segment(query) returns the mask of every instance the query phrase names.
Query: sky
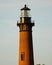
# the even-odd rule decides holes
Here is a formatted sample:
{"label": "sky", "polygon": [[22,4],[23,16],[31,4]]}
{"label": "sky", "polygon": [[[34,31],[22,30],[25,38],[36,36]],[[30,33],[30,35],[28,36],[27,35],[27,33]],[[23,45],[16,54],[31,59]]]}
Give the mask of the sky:
{"label": "sky", "polygon": [[33,32],[32,31],[33,37],[33,45],[34,57],[34,61],[35,65],[38,64],[52,65],[52,0],[0,0],[0,65],[18,65],[18,56],[19,52],[18,54],[19,50],[19,29],[16,24],[17,24],[17,21],[20,21],[20,16],[21,12],[20,9],[24,7],[25,4],[27,4],[27,5],[31,10],[30,14],[31,14],[32,19],[32,23],[33,21],[35,22],[35,26],[32,28]]}

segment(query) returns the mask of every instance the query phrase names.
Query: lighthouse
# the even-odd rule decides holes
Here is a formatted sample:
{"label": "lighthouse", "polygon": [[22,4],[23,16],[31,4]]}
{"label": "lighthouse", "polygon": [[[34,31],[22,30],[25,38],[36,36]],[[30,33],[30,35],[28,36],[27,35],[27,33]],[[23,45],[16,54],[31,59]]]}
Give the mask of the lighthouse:
{"label": "lighthouse", "polygon": [[32,32],[32,28],[34,25],[33,21],[32,23],[31,21],[30,10],[32,9],[28,8],[25,4],[24,6],[21,10],[21,13],[20,22],[17,22],[17,26],[19,26],[19,32],[20,36],[19,41],[19,57],[18,62],[19,60],[19,65],[34,65],[34,61],[33,50],[33,45]]}

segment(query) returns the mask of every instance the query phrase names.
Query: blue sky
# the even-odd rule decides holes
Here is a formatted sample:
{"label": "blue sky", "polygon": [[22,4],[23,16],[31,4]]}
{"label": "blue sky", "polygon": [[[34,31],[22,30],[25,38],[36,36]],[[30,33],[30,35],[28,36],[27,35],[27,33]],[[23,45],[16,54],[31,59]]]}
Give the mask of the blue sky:
{"label": "blue sky", "polygon": [[52,65],[52,0],[0,0],[0,65],[18,65],[17,62],[18,64],[17,55],[18,57],[19,45],[19,29],[16,24],[18,20],[19,22],[20,18],[20,9],[24,6],[25,2],[30,9],[31,7],[31,12],[32,20],[36,21],[35,22],[35,26],[33,28],[33,33],[32,31],[33,35],[33,42],[34,56],[34,60],[36,65],[38,63],[48,65]]}

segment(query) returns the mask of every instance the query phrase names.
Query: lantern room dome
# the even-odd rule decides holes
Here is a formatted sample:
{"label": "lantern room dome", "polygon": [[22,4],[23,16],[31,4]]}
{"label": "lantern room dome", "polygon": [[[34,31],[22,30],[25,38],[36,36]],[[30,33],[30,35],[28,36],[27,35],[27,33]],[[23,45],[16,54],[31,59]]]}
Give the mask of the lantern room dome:
{"label": "lantern room dome", "polygon": [[20,9],[23,10],[32,10],[26,6],[26,3],[24,7],[25,8]]}

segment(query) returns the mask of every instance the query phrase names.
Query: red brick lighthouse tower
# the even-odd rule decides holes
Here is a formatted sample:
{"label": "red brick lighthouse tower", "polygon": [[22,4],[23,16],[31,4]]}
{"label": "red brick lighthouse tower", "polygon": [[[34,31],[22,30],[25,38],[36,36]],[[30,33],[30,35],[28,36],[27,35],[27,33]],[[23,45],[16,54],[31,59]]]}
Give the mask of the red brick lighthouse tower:
{"label": "red brick lighthouse tower", "polygon": [[34,26],[34,23],[31,22],[30,11],[30,10],[25,4],[24,8],[21,9],[21,12],[20,23],[17,23],[17,26],[19,26],[20,32],[19,30],[20,35],[19,48],[19,65],[34,65],[33,51],[33,47],[32,36],[32,26]]}

